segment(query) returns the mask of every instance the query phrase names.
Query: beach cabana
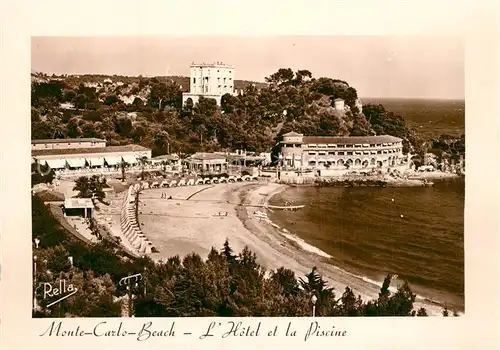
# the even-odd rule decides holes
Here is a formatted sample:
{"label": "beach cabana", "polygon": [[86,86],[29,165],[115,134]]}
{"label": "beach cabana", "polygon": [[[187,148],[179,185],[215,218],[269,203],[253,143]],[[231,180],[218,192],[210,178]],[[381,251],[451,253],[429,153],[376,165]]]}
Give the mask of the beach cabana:
{"label": "beach cabana", "polygon": [[64,201],[64,216],[78,216],[86,218],[92,217],[92,213],[94,206],[91,198],[69,198]]}

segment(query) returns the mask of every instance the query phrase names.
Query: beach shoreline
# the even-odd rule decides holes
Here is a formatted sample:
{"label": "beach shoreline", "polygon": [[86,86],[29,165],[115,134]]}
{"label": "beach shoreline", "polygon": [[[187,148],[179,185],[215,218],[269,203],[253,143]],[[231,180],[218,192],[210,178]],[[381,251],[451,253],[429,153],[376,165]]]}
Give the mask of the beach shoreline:
{"label": "beach shoreline", "polygon": [[[144,233],[160,251],[150,255],[153,260],[165,260],[175,255],[183,257],[190,253],[196,253],[205,259],[212,247],[220,251],[226,238],[237,254],[246,246],[256,254],[258,262],[268,271],[284,267],[295,272],[297,278],[302,277],[311,271],[312,267],[317,266],[324,279],[335,289],[338,295],[342,294],[347,285],[366,301],[377,298],[382,281],[374,281],[362,276],[355,275],[331,264],[327,254],[315,247],[309,245],[285,229],[279,227],[261,214],[269,209],[263,208],[271,198],[290,186],[282,184],[261,181],[241,183],[153,189],[145,190],[141,196],[139,220]],[[440,315],[443,307],[433,301],[417,298],[414,308],[425,307],[430,315]],[[394,292],[401,281],[395,280],[390,286]],[[171,200],[161,198],[162,193],[172,196]],[[200,187],[206,188],[200,192]]]}

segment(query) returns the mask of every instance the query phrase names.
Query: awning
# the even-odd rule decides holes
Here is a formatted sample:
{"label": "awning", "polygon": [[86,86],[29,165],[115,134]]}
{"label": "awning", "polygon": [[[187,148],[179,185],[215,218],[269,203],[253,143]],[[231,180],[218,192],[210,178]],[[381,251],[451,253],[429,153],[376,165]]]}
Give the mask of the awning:
{"label": "awning", "polygon": [[66,160],[69,166],[74,168],[85,167],[85,158],[67,158]]}
{"label": "awning", "polygon": [[106,163],[111,166],[112,165],[117,165],[121,163],[121,157],[119,156],[106,156],[105,159]]}
{"label": "awning", "polygon": [[318,160],[318,163],[326,163],[326,159],[321,158],[321,159]]}
{"label": "awning", "polygon": [[331,147],[336,147],[336,144],[329,144],[326,146]]}
{"label": "awning", "polygon": [[48,159],[50,160],[46,160],[47,166],[48,164],[50,168],[55,169],[60,169],[65,168],[66,164],[66,160],[64,159]]}
{"label": "awning", "polygon": [[102,157],[90,157],[85,159],[87,160],[87,161],[90,165],[91,166],[101,166],[101,168],[104,164],[104,158]]}
{"label": "awning", "polygon": [[136,157],[132,155],[123,155],[122,157],[125,162],[130,164],[134,164],[138,163],[138,161]]}
{"label": "awning", "polygon": [[301,156],[299,155],[295,155],[294,159],[295,157],[295,160],[301,160]]}
{"label": "awning", "polygon": [[292,156],[291,155],[287,155],[285,158],[285,159],[290,160],[292,159]]}
{"label": "awning", "polygon": [[315,148],[318,146],[315,144],[309,144],[308,146],[311,148]]}

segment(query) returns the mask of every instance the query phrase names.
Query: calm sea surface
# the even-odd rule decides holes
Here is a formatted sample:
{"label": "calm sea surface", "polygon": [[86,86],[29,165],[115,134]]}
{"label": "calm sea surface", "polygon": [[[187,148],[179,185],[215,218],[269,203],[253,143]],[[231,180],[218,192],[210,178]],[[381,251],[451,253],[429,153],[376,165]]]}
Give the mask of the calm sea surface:
{"label": "calm sea surface", "polygon": [[[273,221],[297,235],[309,244],[317,247],[332,256],[332,264],[362,276],[381,282],[388,273],[394,273],[407,280],[417,294],[463,309],[464,305],[464,221],[465,179],[436,180],[434,187],[382,188],[327,188],[305,187],[290,188],[270,199],[274,205],[293,200],[295,204],[306,204],[306,208],[293,212],[276,212],[271,215]],[[416,125],[425,125],[427,133],[435,133],[428,122],[418,111],[418,105],[425,116],[439,121],[440,127],[438,133],[459,134],[464,133],[463,100],[460,108],[455,101],[448,101],[448,117],[442,117],[445,101],[405,100],[390,100],[401,109],[396,113],[404,116],[404,101],[408,103],[411,117]],[[378,101],[391,111],[391,105],[382,100]],[[447,118],[451,120],[449,129],[445,126]],[[437,105],[433,113],[424,113]]]}
{"label": "calm sea surface", "polygon": [[409,99],[367,98],[361,98],[363,104],[381,104],[388,110],[403,117],[408,125],[417,131],[426,139],[439,137],[442,133],[455,136],[460,136],[465,133],[465,100],[441,100]]}

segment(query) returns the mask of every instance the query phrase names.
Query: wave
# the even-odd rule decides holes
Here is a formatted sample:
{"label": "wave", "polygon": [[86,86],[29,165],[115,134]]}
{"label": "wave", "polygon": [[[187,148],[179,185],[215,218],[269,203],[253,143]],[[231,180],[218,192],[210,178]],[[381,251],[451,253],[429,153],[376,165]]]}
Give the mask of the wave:
{"label": "wave", "polygon": [[[302,249],[310,253],[329,259],[333,258],[331,255],[312,245],[306,242],[295,234],[280,226],[268,219],[267,222],[278,230],[279,234],[294,242]],[[383,281],[377,281],[365,276],[355,274],[330,263],[331,267],[340,271],[345,274],[357,279],[359,279],[374,286],[381,288],[383,284]],[[415,294],[416,301],[423,302],[431,305],[438,306],[441,308],[445,306],[444,302],[417,294]],[[388,288],[391,293],[396,293],[398,290],[398,286],[392,285]],[[398,285],[405,281],[393,278]],[[458,314],[462,316],[462,313]]]}
{"label": "wave", "polygon": [[318,248],[307,243],[302,239],[296,235],[291,233],[287,230],[286,232],[283,231],[287,229],[282,229],[279,233],[288,239],[293,241],[299,245],[302,249],[306,251],[329,259],[333,257],[332,256]]}

